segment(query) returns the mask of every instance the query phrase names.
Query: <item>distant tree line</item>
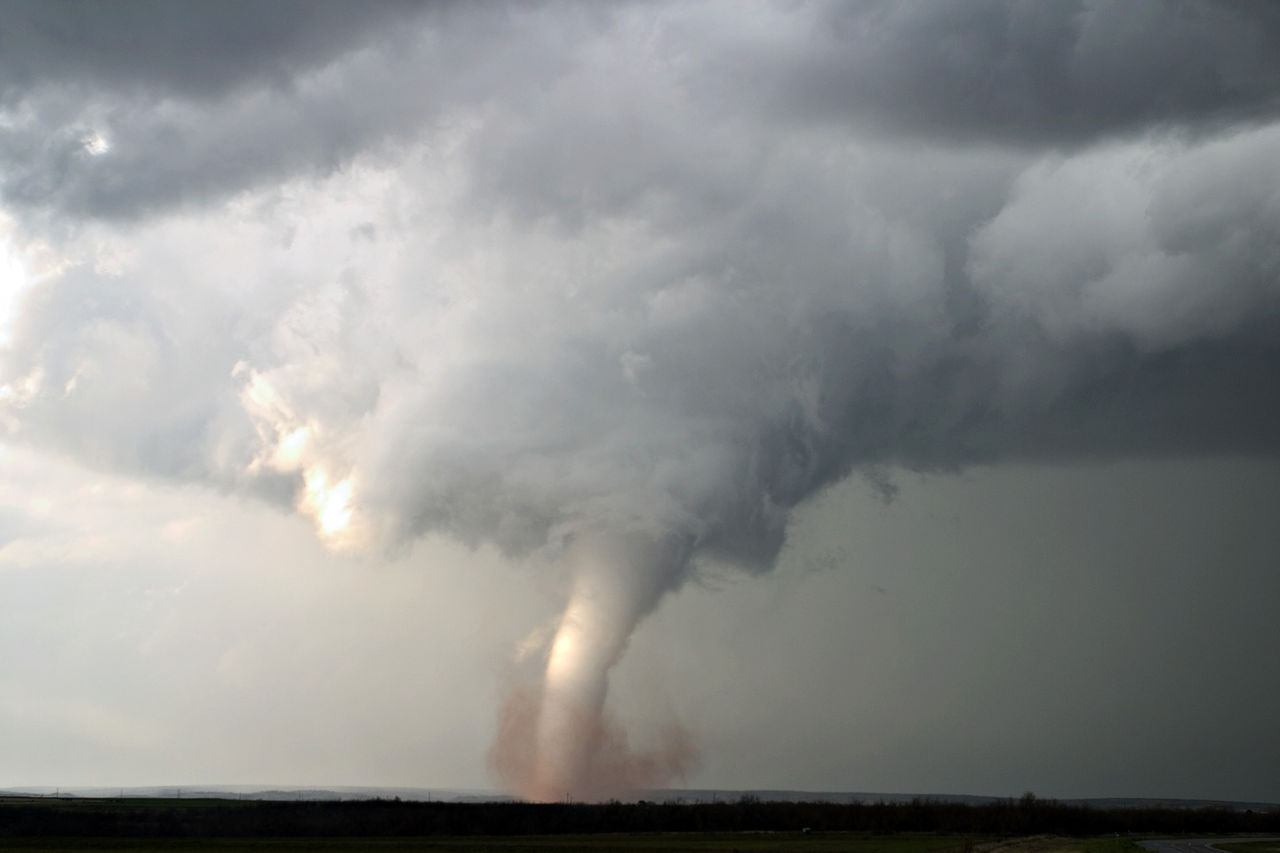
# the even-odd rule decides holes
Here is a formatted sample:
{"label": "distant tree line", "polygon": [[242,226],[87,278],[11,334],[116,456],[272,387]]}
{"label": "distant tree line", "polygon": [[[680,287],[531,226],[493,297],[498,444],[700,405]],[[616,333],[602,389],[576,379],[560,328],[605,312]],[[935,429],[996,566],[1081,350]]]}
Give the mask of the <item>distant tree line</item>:
{"label": "distant tree line", "polygon": [[407,802],[388,800],[305,802],[206,800],[44,800],[17,798],[0,801],[0,837],[78,836],[83,837],[299,837],[568,834],[660,832],[795,831],[805,827],[818,831],[946,833],[989,836],[1142,834],[1147,835],[1257,833],[1280,834],[1280,807],[1262,811],[1221,808],[1128,807],[1106,808],[1057,802],[1028,796],[978,805],[923,799],[897,803],[770,802],[747,797],[729,803],[638,803],[568,804]]}

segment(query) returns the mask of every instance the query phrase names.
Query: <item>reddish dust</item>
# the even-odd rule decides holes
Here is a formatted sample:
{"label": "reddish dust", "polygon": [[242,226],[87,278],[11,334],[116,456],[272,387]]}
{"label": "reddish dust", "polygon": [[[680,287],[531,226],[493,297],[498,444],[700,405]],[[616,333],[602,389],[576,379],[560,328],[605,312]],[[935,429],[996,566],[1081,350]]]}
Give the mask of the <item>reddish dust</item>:
{"label": "reddish dust", "polygon": [[689,731],[675,722],[660,727],[652,744],[646,749],[633,748],[623,727],[607,713],[580,713],[570,735],[575,742],[541,746],[558,750],[563,754],[581,754],[586,757],[575,778],[567,784],[557,770],[559,755],[539,755],[538,721],[541,702],[540,691],[525,688],[514,691],[500,710],[497,736],[489,755],[490,768],[504,787],[526,800],[537,802],[572,801],[598,801],[663,786],[694,771],[700,756]]}

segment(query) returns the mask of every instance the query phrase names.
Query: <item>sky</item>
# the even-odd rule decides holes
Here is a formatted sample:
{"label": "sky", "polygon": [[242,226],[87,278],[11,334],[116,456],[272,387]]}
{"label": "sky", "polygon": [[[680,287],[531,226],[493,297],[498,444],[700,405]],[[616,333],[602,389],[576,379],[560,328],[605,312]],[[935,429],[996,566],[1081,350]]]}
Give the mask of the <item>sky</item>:
{"label": "sky", "polygon": [[0,9],[0,688],[0,786],[231,784],[496,788],[535,798],[612,795],[645,785],[1012,795],[1197,797],[1279,802],[1280,628],[1280,178],[1280,9],[1268,1],[613,3],[69,2],[11,0]]}

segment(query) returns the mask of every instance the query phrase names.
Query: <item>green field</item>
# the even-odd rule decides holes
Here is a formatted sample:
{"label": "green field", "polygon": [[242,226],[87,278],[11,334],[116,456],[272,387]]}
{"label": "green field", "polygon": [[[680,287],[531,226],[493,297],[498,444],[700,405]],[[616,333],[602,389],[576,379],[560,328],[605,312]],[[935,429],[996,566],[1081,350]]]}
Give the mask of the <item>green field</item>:
{"label": "green field", "polygon": [[1258,840],[1276,833],[1280,812],[1241,812],[1222,809],[1098,809],[1026,798],[974,806],[922,800],[900,803],[851,804],[766,802],[745,798],[738,802],[690,804],[650,803],[557,804],[366,801],[269,801],[202,799],[72,799],[16,797],[0,799],[0,853],[27,851],[223,851],[319,851],[407,851],[674,851],[848,851],[852,853],[1142,853],[1132,837],[1221,837],[1253,831],[1229,848],[1237,853],[1280,853],[1275,843]]}
{"label": "green field", "polygon": [[267,853],[271,851],[316,851],[320,853],[355,853],[361,851],[396,853],[545,853],[549,851],[573,851],[577,853],[606,853],[610,851],[781,851],[788,853],[998,853],[1133,853],[1140,849],[1127,839],[1073,839],[1046,837],[1007,840],[975,839],[958,836],[868,835],[841,833],[649,833],[507,837],[423,838],[95,839],[68,838],[0,839],[0,850],[9,853],[46,853],[50,851],[110,851],[114,853],[155,853],[159,851],[204,851],[223,853]]}

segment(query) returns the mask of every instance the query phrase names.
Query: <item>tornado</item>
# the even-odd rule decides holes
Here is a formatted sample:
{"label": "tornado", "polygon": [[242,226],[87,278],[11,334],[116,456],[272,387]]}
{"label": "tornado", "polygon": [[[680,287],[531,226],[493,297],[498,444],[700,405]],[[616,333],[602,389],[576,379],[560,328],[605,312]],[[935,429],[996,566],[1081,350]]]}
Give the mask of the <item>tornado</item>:
{"label": "tornado", "polygon": [[572,579],[568,601],[549,647],[541,683],[531,696],[518,693],[508,704],[509,725],[501,728],[494,761],[516,793],[531,801],[590,801],[684,774],[694,757],[689,736],[678,728],[663,732],[660,745],[649,751],[631,750],[624,733],[606,713],[609,673],[623,654],[631,634],[684,569],[688,551],[675,537],[635,533],[609,534],[594,532],[577,536],[567,549],[566,560]]}

